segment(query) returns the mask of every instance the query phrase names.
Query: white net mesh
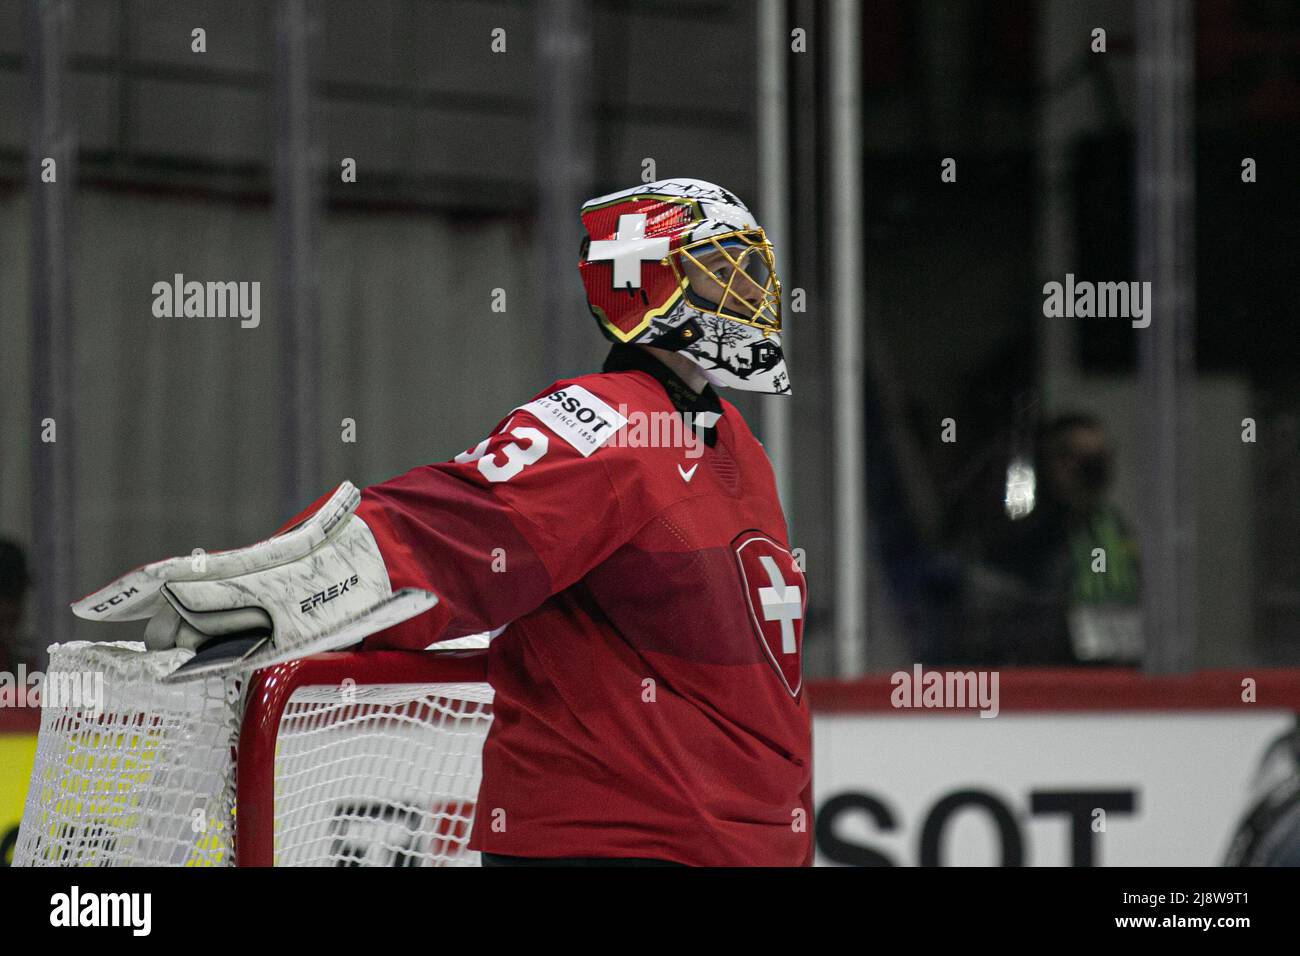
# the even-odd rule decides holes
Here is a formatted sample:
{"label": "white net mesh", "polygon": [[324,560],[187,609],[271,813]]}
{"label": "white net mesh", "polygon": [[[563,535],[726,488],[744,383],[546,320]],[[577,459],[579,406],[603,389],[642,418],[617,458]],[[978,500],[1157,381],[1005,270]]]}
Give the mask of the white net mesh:
{"label": "white net mesh", "polygon": [[480,684],[308,687],[294,693],[281,720],[275,770],[275,859],[277,865],[310,866],[395,866],[478,865],[478,854],[466,849],[480,777],[480,754],[490,719],[491,690]]}
{"label": "white net mesh", "polygon": [[[169,687],[158,681],[188,656],[188,651],[145,652],[140,644],[91,644],[83,642],[52,647],[48,674],[45,693],[37,752],[13,864],[18,865],[233,865],[237,748],[243,712],[237,684],[215,680]],[[480,752],[491,718],[491,689],[480,683],[399,683],[303,685],[290,696],[277,728],[274,764],[274,857],[277,865],[475,865],[479,860],[466,848],[480,776]]]}
{"label": "white net mesh", "polygon": [[219,680],[173,687],[160,684],[158,679],[191,655],[184,650],[145,655],[141,645],[125,643],[53,645],[42,695],[42,715],[37,751],[14,859],[14,865],[220,865],[231,863],[233,808],[232,748],[238,731],[237,713]]}

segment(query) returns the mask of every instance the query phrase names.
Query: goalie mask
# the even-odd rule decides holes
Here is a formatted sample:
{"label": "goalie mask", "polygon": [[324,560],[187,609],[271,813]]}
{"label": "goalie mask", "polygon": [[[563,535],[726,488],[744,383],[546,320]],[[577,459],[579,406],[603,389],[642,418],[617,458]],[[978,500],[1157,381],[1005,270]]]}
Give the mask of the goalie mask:
{"label": "goalie mask", "polygon": [[735,195],[720,187],[700,180],[674,179],[655,182],[589,200],[580,214],[587,233],[578,265],[591,311],[606,336],[615,342],[643,344],[678,352],[698,364],[712,385],[785,395],[791,390],[781,345],[780,286],[774,267],[773,248],[751,212]]}

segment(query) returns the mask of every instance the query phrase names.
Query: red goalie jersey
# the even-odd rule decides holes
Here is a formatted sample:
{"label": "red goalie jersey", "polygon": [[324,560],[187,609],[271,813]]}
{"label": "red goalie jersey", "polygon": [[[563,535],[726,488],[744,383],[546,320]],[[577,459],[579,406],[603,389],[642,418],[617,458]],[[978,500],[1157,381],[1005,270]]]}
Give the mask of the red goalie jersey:
{"label": "red goalie jersey", "polygon": [[[367,647],[424,648],[434,641],[499,630],[489,650],[489,680],[495,690],[494,720],[484,749],[482,782],[471,846],[488,852],[527,857],[639,857],[699,865],[802,865],[811,862],[811,747],[809,713],[801,688],[801,650],[806,599],[805,577],[789,552],[784,520],[765,453],[734,408],[708,389],[697,397],[666,367],[638,349],[616,345],[604,372],[557,383],[507,416],[483,442],[450,462],[421,467],[365,490],[359,512],[375,536],[394,588],[413,586],[436,592],[441,603],[429,613],[368,640]],[[705,441],[662,442],[667,426],[688,411],[706,429]]]}

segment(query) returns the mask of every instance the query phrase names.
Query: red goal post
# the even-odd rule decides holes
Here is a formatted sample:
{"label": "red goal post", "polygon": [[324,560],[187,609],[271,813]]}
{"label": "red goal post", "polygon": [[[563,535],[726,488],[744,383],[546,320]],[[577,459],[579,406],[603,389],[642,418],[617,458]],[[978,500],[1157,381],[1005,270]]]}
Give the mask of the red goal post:
{"label": "red goal post", "polygon": [[[310,688],[340,688],[353,681],[359,696],[374,687],[399,688],[398,697],[407,699],[388,706],[425,708],[466,706],[460,715],[472,721],[478,714],[490,718],[490,710],[484,713],[475,709],[479,696],[449,693],[452,687],[486,686],[486,651],[434,652],[380,651],[327,653],[270,667],[253,674],[240,731],[236,772],[236,808],[235,865],[240,866],[275,866],[276,800],[276,751],[282,728],[297,695]],[[471,823],[480,768],[477,749],[466,755],[473,766],[463,768],[473,774],[472,786],[464,789],[466,803],[460,815],[464,838]],[[488,725],[484,719],[481,734],[474,730],[467,745],[479,748]],[[430,746],[443,748],[434,757],[445,764],[450,757],[445,740]],[[429,688],[423,695],[401,693],[402,689]],[[445,724],[437,732],[446,735]],[[419,723],[419,714],[409,715]],[[446,794],[430,794],[441,799]],[[483,696],[490,701],[490,690]]]}

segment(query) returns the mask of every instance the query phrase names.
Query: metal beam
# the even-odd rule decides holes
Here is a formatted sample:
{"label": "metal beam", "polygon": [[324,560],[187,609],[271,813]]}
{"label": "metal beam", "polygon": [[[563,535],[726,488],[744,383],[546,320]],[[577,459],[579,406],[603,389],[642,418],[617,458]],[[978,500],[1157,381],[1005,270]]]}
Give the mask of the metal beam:
{"label": "metal beam", "polygon": [[1144,0],[1137,12],[1137,55],[1138,93],[1136,163],[1138,218],[1138,279],[1151,282],[1152,297],[1149,327],[1139,330],[1140,429],[1145,500],[1142,507],[1143,611],[1147,644],[1146,667],[1153,673],[1184,671],[1192,667],[1195,636],[1195,556],[1194,439],[1195,377],[1194,164],[1193,119],[1194,13],[1191,0]]}
{"label": "metal beam", "polygon": [[319,270],[320,159],[315,138],[311,44],[319,33],[315,0],[281,0],[276,16],[274,185],[278,259],[280,344],[282,350],[279,381],[281,423],[280,511],[286,516],[296,512],[322,492],[320,473],[322,422],[320,401]]}
{"label": "metal beam", "polygon": [[838,676],[848,678],[862,673],[867,665],[867,546],[863,340],[864,267],[863,262],[863,197],[861,127],[861,6],[854,0],[832,0],[830,7],[830,117],[831,203],[829,211],[832,267],[831,294],[833,324],[833,351],[834,490],[836,533],[835,641]]}
{"label": "metal beam", "polygon": [[[30,147],[28,156],[30,368],[32,559],[35,588],[35,622],[41,647],[71,638],[72,618],[66,606],[74,596],[75,440],[69,224],[72,194],[75,187],[76,131],[67,106],[68,99],[67,52],[72,26],[73,4],[67,0],[27,0],[26,17],[30,114]],[[42,441],[44,420],[54,421],[56,441]],[[54,160],[56,181],[44,182],[45,160]]]}
{"label": "metal beam", "polygon": [[[793,259],[788,241],[789,156],[787,72],[790,52],[786,0],[760,0],[758,10],[757,108],[759,195],[760,221],[776,250],[778,274],[784,276],[787,291],[784,295],[782,342],[788,368],[792,369],[790,321],[785,314]],[[764,445],[771,463],[788,526],[793,526],[792,511],[794,501],[790,479],[791,465],[790,430],[792,397],[784,396],[764,399],[762,426]]]}
{"label": "metal beam", "polygon": [[583,366],[598,338],[593,337],[576,266],[583,232],[578,215],[581,203],[592,195],[593,171],[590,73],[593,13],[589,0],[543,0],[537,8],[539,54],[538,121],[539,125],[538,190],[538,300],[542,310],[540,319],[546,330],[548,374],[556,379],[587,370]]}

